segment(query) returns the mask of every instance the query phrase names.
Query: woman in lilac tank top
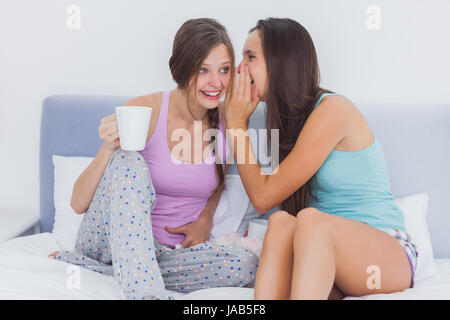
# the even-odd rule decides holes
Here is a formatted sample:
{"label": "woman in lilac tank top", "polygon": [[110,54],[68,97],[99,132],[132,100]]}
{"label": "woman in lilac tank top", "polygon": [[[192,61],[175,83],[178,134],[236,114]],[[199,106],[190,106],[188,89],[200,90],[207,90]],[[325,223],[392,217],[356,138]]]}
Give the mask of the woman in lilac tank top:
{"label": "woman in lilac tank top", "polygon": [[154,237],[162,244],[173,246],[180,244],[185,248],[207,241],[212,225],[212,217],[223,189],[225,167],[215,161],[215,152],[209,149],[211,141],[203,139],[205,132],[212,128],[221,130],[217,136],[223,139],[221,118],[218,106],[229,85],[234,63],[234,51],[224,27],[215,21],[208,19],[193,19],[184,23],[175,36],[169,65],[172,76],[177,85],[175,90],[156,93],[131,99],[125,105],[140,105],[149,106],[153,108],[147,144],[144,150],[140,151],[148,166],[156,193],[156,204],[152,211],[152,227]]}
{"label": "woman in lilac tank top", "polygon": [[[52,253],[53,258],[90,269],[101,273],[115,276],[128,299],[169,299],[174,296],[169,290],[185,292],[214,287],[252,285],[255,277],[258,259],[256,255],[244,248],[219,245],[207,242],[212,226],[212,220],[223,186],[225,171],[226,146],[222,123],[220,100],[229,88],[234,68],[234,52],[229,38],[224,27],[213,19],[192,19],[184,23],[176,34],[169,66],[177,86],[175,90],[138,97],[126,102],[130,106],[148,106],[153,108],[147,144],[144,150],[138,152],[121,150],[115,114],[102,119],[99,132],[104,144],[97,156],[76,182],[72,198],[72,206],[78,214],[85,213],[78,234],[75,250]],[[92,190],[91,194],[86,195],[86,190]]]}

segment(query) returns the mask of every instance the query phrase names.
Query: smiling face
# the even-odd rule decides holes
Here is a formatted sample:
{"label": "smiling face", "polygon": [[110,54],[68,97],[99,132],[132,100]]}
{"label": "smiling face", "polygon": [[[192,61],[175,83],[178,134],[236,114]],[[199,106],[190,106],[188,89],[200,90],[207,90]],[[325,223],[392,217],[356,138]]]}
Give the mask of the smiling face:
{"label": "smiling face", "polygon": [[198,74],[193,76],[190,82],[190,88],[189,96],[195,96],[196,102],[203,107],[210,109],[217,107],[219,103],[219,101],[225,93],[229,86],[231,78],[232,58],[228,49],[224,44],[219,44],[211,50],[206,58],[202,63],[198,72]]}
{"label": "smiling face", "polygon": [[266,63],[262,46],[262,41],[258,30],[253,30],[249,35],[245,43],[243,51],[243,60],[241,63],[248,65],[249,73],[252,80],[252,92],[257,88],[262,101],[264,101],[267,92],[268,84],[268,76]]}

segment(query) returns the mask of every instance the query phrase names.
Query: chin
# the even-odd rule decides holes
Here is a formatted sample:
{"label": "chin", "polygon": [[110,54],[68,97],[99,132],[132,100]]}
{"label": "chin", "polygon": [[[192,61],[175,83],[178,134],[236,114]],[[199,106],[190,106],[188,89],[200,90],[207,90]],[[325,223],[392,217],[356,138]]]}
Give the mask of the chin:
{"label": "chin", "polygon": [[201,106],[207,109],[213,109],[217,107],[219,102],[210,101],[203,99],[199,99]]}
{"label": "chin", "polygon": [[267,100],[265,95],[260,95],[260,100],[261,102],[265,102]]}
{"label": "chin", "polygon": [[267,95],[266,97],[267,91],[265,90],[258,89],[260,94],[260,101],[265,102],[267,99]]}
{"label": "chin", "polygon": [[203,107],[209,109],[213,109],[217,107],[220,103],[224,95],[220,95],[217,99],[207,99],[201,96],[198,97],[198,99]]}

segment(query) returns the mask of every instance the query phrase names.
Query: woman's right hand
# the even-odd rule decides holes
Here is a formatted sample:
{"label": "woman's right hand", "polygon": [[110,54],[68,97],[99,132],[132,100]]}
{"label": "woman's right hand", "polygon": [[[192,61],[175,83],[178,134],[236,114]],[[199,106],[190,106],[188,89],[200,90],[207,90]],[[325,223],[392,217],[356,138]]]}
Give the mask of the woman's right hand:
{"label": "woman's right hand", "polygon": [[100,125],[98,129],[100,138],[104,141],[104,147],[110,151],[114,151],[120,148],[120,142],[117,122],[115,113],[112,114],[101,119]]}

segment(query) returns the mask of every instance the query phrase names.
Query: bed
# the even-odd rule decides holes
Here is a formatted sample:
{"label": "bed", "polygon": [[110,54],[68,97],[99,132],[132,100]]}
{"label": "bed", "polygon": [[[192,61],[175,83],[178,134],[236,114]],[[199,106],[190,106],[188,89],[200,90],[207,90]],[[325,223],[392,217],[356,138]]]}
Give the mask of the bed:
{"label": "bed", "polygon": [[[0,243],[0,299],[124,299],[120,287],[114,278],[102,275],[85,269],[75,268],[68,264],[46,258],[49,253],[61,249],[64,241],[54,232],[55,214],[54,190],[55,186],[53,155],[69,157],[94,157],[102,144],[97,129],[101,118],[112,113],[114,106],[122,105],[131,97],[121,96],[53,95],[43,101],[41,124],[40,164],[40,227],[41,233],[17,238]],[[450,237],[447,230],[450,223],[448,204],[450,168],[447,161],[450,157],[450,105],[401,105],[358,103],[358,107],[365,116],[383,146],[390,172],[392,192],[397,199],[420,193],[427,195],[426,231],[429,236],[429,249],[434,270],[416,282],[415,287],[401,292],[390,294],[375,294],[362,297],[348,297],[344,299],[450,299]],[[253,288],[212,288],[184,294],[173,292],[175,299],[191,299],[195,300],[222,299],[247,300],[253,298]],[[250,128],[264,128],[264,105],[259,105],[250,122]],[[257,215],[250,206],[245,211],[240,230],[248,219]],[[232,167],[230,174],[237,174],[237,167]],[[414,206],[414,202],[409,201],[409,206]],[[260,218],[268,218],[269,213]]]}

